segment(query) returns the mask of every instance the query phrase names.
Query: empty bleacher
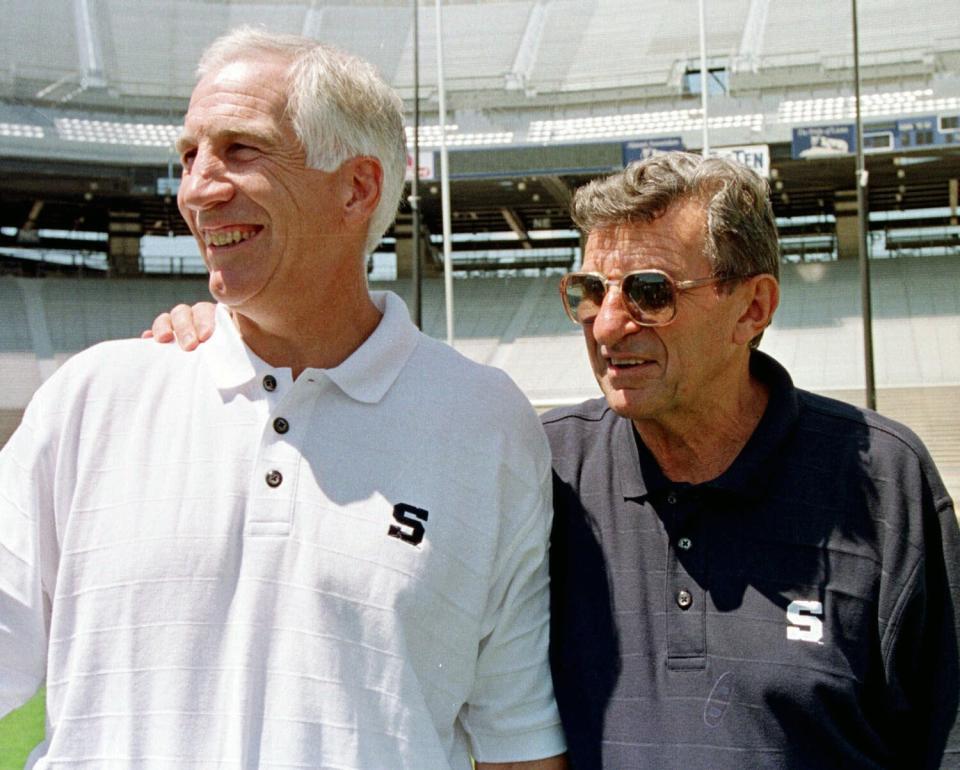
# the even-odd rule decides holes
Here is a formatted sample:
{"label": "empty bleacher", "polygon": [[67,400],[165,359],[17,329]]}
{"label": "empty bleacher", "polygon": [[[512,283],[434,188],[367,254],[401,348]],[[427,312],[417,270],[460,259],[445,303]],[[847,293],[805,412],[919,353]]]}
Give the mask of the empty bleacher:
{"label": "empty bleacher", "polygon": [[528,76],[529,88],[550,92],[564,90],[570,68],[574,65],[574,52],[580,52],[584,33],[591,21],[597,6],[596,0],[553,0],[545,5],[542,31]]}
{"label": "empty bleacher", "polygon": [[402,57],[411,44],[412,15],[410,9],[401,5],[380,7],[372,5],[353,6],[341,5],[310,6],[303,24],[302,33],[349,51],[373,63],[387,80],[396,83],[410,67]]}
{"label": "empty bleacher", "polygon": [[[206,44],[224,31],[240,24],[262,25],[276,31],[307,34],[345,48],[373,62],[405,96],[412,87],[412,18],[408,2],[308,3],[289,0],[246,2],[107,0],[84,4],[45,0],[3,0],[4,24],[0,30],[0,79],[31,79],[56,102],[81,85],[121,97],[186,98],[191,90],[195,62]],[[651,86],[678,89],[680,75],[699,55],[697,4],[691,0],[649,0],[641,4],[622,0],[480,0],[443,4],[445,73],[451,91],[508,91],[522,85],[531,95]],[[813,0],[799,4],[778,0],[715,0],[706,5],[707,41],[710,59],[731,64],[737,73],[747,60],[752,68],[786,70],[799,66],[848,67],[851,53],[850,4]],[[898,0],[859,0],[860,40],[864,65],[917,61],[933,72],[937,52],[960,52],[960,31],[946,22],[956,11],[954,0],[925,0],[906,11]],[[436,82],[435,10],[426,2],[420,8],[420,81],[430,90]]]}
{"label": "empty bleacher", "polygon": [[[954,0],[925,0],[922,7],[905,5],[897,0],[858,0],[859,45],[864,65],[887,63],[921,59],[930,51],[957,51],[960,47],[960,33],[947,21],[955,18],[957,9]],[[852,55],[852,28],[851,5],[830,0],[811,0],[801,3],[770,0],[762,46],[763,59],[768,66],[812,65],[849,66]],[[945,21],[932,29],[932,20]]]}
{"label": "empty bleacher", "polygon": [[[960,274],[955,256],[873,260],[872,265],[874,350],[879,410],[907,422],[927,441],[955,497],[960,491],[960,373]],[[0,298],[5,322],[0,326],[0,442],[5,441],[34,390],[68,355],[104,339],[135,336],[160,312],[181,301],[194,302],[207,296],[205,280],[150,279],[117,281],[94,279],[0,277]],[[471,279],[454,281],[455,346],[473,359],[505,369],[538,408],[573,402],[599,395],[583,349],[580,331],[565,317],[559,300],[556,277]],[[857,263],[844,261],[781,266],[782,303],[761,347],[787,366],[798,385],[863,405],[863,343]],[[429,279],[423,286],[423,320],[426,333],[443,339],[446,328],[442,279]],[[409,282],[376,283],[373,288],[392,290],[409,299]]]}
{"label": "empty bleacher", "polygon": [[[442,9],[444,64],[444,75],[448,90],[503,89],[508,75],[511,71],[534,3],[529,0],[518,1],[513,0],[508,2],[444,5]],[[436,29],[435,13],[431,4],[421,4],[419,21],[420,29],[420,51],[419,62],[421,83],[432,92],[437,82]],[[404,50],[397,69],[394,85],[404,90],[412,88],[412,34],[406,37]]]}
{"label": "empty bleacher", "polygon": [[224,28],[229,10],[228,4],[186,3],[171,4],[159,20],[156,5],[152,3],[107,0],[102,6],[100,17],[106,25],[104,61],[106,73],[111,84],[118,84],[126,95],[188,98],[195,80],[194,74],[200,53]]}
{"label": "empty bleacher", "polygon": [[[559,402],[586,398],[596,390],[581,350],[580,332],[563,314],[554,277],[465,279],[454,281],[455,344],[474,359],[498,365],[508,371],[533,400]],[[0,355],[22,354],[59,360],[100,340],[137,335],[158,312],[180,301],[194,302],[207,296],[205,280],[150,279],[117,281],[96,279],[4,277],[0,279],[0,299],[4,308],[4,323],[0,329]],[[960,277],[955,256],[877,260],[872,261],[874,340],[877,384],[881,387],[918,387],[960,384]],[[763,346],[785,364],[800,385],[816,390],[832,390],[862,387],[863,350],[858,265],[852,261],[782,265],[782,303]],[[423,322],[426,333],[443,339],[446,327],[442,279],[428,279],[423,287]],[[373,284],[375,288],[392,290],[408,299],[410,283],[396,281]],[[0,392],[11,392],[7,381]],[[4,364],[4,379],[11,375]]]}
{"label": "empty bleacher", "polygon": [[[408,101],[413,94],[413,40],[411,4],[394,0],[310,3],[293,0],[179,0],[172,2],[129,0],[65,3],[60,0],[3,0],[4,18],[0,38],[0,149],[18,156],[49,155],[116,162],[163,163],[169,159],[168,136],[177,132],[200,52],[214,37],[243,22],[316,37],[368,58]],[[444,57],[451,147],[564,144],[680,134],[691,147],[699,141],[700,105],[684,88],[684,72],[699,68],[698,3],[688,0],[477,0],[443,3]],[[728,69],[730,96],[712,99],[709,123],[717,144],[789,141],[791,125],[852,119],[849,77],[851,38],[849,4],[815,0],[798,5],[781,0],[713,0],[706,4],[707,49],[711,65]],[[897,0],[861,0],[859,19],[863,71],[886,66],[884,80],[865,83],[864,117],[953,112],[960,108],[960,30],[939,20],[952,19],[954,0],[921,0],[906,12]],[[420,4],[420,70],[423,147],[437,147],[437,77],[435,8]],[[43,99],[44,107],[20,115],[23,100]],[[161,138],[144,142],[138,135],[148,129]],[[92,117],[85,108],[107,111]]]}
{"label": "empty bleacher", "polygon": [[[78,74],[80,56],[77,43],[76,22],[71,4],[46,0],[5,0],[0,4],[3,22],[0,26],[0,77],[26,77],[48,82],[53,82],[69,74]],[[42,57],[36,54],[42,50]]]}

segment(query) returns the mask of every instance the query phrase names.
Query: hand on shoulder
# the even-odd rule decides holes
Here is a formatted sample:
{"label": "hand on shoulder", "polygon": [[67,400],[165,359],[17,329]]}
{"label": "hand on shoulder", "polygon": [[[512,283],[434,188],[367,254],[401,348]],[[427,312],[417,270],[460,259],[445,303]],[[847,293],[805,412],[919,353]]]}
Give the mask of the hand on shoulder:
{"label": "hand on shoulder", "polygon": [[216,305],[210,302],[199,302],[191,306],[184,304],[177,305],[168,312],[161,313],[154,320],[150,328],[141,334],[141,338],[151,338],[160,343],[169,343],[175,340],[184,351],[191,351],[211,337],[215,327],[215,313]]}

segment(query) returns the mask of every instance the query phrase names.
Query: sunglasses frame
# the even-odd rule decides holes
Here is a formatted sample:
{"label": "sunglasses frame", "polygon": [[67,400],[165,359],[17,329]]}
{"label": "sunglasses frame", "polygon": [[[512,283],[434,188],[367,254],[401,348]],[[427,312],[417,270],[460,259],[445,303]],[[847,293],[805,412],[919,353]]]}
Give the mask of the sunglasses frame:
{"label": "sunglasses frame", "polygon": [[654,322],[646,321],[638,318],[630,298],[624,295],[623,304],[631,318],[640,326],[655,327],[669,325],[677,316],[677,297],[687,290],[738,279],[740,276],[712,276],[704,278],[678,281],[662,270],[651,268],[628,272],[620,279],[611,279],[599,272],[581,271],[569,272],[562,277],[560,284],[561,299],[567,316],[576,324],[590,323],[593,319],[582,321],[576,317],[570,306],[567,293],[567,287],[572,277],[590,277],[598,279],[604,285],[604,299],[611,285],[616,285],[622,289],[622,285],[632,276],[640,274],[653,274],[664,277],[673,290],[672,312],[667,320]]}

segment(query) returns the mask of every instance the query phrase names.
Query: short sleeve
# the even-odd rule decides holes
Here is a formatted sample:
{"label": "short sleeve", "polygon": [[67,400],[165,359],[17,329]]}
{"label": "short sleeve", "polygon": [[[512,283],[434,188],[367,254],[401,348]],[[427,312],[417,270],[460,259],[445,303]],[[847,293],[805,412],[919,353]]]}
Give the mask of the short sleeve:
{"label": "short sleeve", "polygon": [[930,460],[922,478],[922,555],[913,566],[910,578],[887,627],[882,646],[892,710],[898,721],[895,766],[928,768],[960,766],[960,726],[957,721],[960,697],[960,533],[954,508]]}
{"label": "short sleeve", "polygon": [[43,682],[45,674],[52,582],[57,558],[54,531],[53,488],[53,444],[49,428],[44,424],[36,395],[20,425],[0,453],[0,716],[20,706],[32,696]]}
{"label": "short sleeve", "polygon": [[566,748],[554,697],[548,661],[549,629],[549,581],[547,555],[549,533],[552,517],[550,463],[544,462],[539,480],[515,479],[504,496],[504,504],[513,507],[512,513],[523,512],[522,524],[502,547],[495,565],[485,619],[485,628],[490,629],[480,643],[474,687],[460,719],[471,738],[473,754],[478,761],[493,762],[528,761],[562,754]]}

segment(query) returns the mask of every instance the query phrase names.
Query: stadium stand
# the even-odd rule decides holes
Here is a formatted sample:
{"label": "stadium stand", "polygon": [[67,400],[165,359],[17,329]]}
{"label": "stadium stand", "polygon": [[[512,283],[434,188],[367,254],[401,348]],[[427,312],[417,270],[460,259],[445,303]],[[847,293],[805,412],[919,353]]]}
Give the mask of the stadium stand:
{"label": "stadium stand", "polygon": [[[410,34],[411,16],[409,9],[401,6],[360,6],[328,5],[321,7],[312,5],[307,9],[302,28],[303,34],[322,39],[356,54],[375,64],[385,77],[394,82],[412,67],[403,58]],[[383,29],[390,29],[393,34],[385,35]],[[294,24],[290,31],[300,31]]]}
{"label": "stadium stand", "polygon": [[[505,368],[535,403],[566,402],[591,396],[596,390],[582,353],[579,331],[563,315],[557,293],[557,277],[458,279],[454,284],[456,346],[475,359]],[[1,277],[0,290],[5,322],[0,333],[0,354],[30,354],[34,359],[61,358],[105,339],[136,336],[157,313],[180,301],[193,302],[208,296],[203,280],[150,279],[117,281],[93,279]],[[878,260],[873,265],[873,295],[877,380],[880,387],[917,387],[960,385],[960,279],[953,256]],[[783,302],[763,345],[786,365],[801,385],[816,390],[858,389],[862,380],[862,329],[860,321],[859,278],[856,262],[827,262],[782,266]],[[442,280],[431,279],[424,286],[424,330],[440,338],[446,333]],[[409,281],[376,282],[372,286],[410,296]],[[39,312],[46,332],[45,340],[31,314]]]}
{"label": "stadium stand", "polygon": [[[455,4],[443,7],[444,53],[444,75],[453,88],[475,90],[487,88],[502,89],[514,63],[533,2],[504,2],[495,4]],[[427,5],[421,7],[420,28],[423,34],[420,61],[422,83],[429,84],[430,90],[437,81],[435,20],[432,8]],[[412,39],[408,37],[397,72],[395,85],[402,88],[412,88]]]}
{"label": "stadium stand", "polygon": [[[76,246],[74,265],[88,275],[106,269],[107,232],[115,212],[131,212],[145,234],[183,233],[169,187],[176,160],[171,152],[202,48],[221,31],[243,22],[324,39],[373,61],[411,106],[413,47],[410,3],[404,0],[233,0],[0,0],[0,267],[19,275],[0,278],[0,411],[0,437],[37,386],[64,357],[103,338],[136,334],[158,310],[206,295],[203,281],[156,278],[118,282],[93,278],[29,278],[21,249],[49,246],[36,240],[44,227],[59,233],[56,248],[70,248],[63,231],[101,234],[103,241]],[[455,233],[492,233],[490,244],[534,254],[536,229],[564,231],[570,189],[594,174],[622,165],[626,142],[666,137],[699,148],[703,112],[688,75],[699,67],[696,3],[690,0],[450,0],[443,5],[448,144],[451,148]],[[836,201],[853,189],[851,158],[810,162],[791,156],[791,136],[796,128],[853,121],[849,4],[822,0],[708,0],[709,65],[721,74],[727,92],[710,96],[711,145],[768,145],[786,259],[802,262],[784,266],[784,305],[764,344],[809,388],[857,397],[862,379],[859,283],[855,261],[842,260]],[[910,116],[940,121],[942,140],[931,163],[918,149],[871,157],[871,212],[897,215],[872,225],[886,245],[873,253],[897,258],[874,261],[875,354],[881,409],[897,402],[894,394],[920,392],[927,404],[959,385],[956,180],[960,175],[960,42],[954,0],[859,0],[864,118],[889,125]],[[470,356],[506,369],[538,405],[575,400],[596,392],[576,332],[560,314],[553,277],[495,277],[497,256],[464,249],[457,258],[490,268],[490,277],[455,281],[456,345]],[[439,146],[434,9],[424,1],[420,9],[421,147],[429,152]],[[442,286],[432,277],[423,288],[426,331],[444,336]],[[434,235],[440,230],[435,178],[422,192],[422,211]],[[563,260],[576,249],[576,236],[567,233]],[[406,282],[383,284],[407,296]]]}
{"label": "stadium stand", "polygon": [[[697,26],[696,6],[692,3],[680,5],[670,0],[647,2],[637,9],[638,25],[625,24],[623,4],[609,0],[600,0],[573,56],[565,84],[565,88],[621,87],[625,85],[666,85],[672,81],[676,84],[688,60],[698,56],[699,47],[694,32]],[[748,4],[747,0],[724,0],[721,11],[712,15],[710,29],[711,57],[730,56],[736,52]]]}
{"label": "stadium stand", "polygon": [[[931,445],[955,496],[960,492],[960,410],[955,409],[960,393],[960,275],[953,256],[875,260],[873,267],[874,343],[879,410],[905,420]],[[148,279],[117,281],[94,279],[0,277],[0,298],[4,321],[0,328],[0,423],[4,442],[36,386],[68,356],[103,339],[138,336],[155,315],[180,301],[193,302],[208,296],[203,280]],[[454,282],[455,346],[468,356],[504,369],[513,377],[535,405],[541,408],[596,396],[597,389],[585,357],[579,331],[564,315],[558,298],[556,277],[462,279]],[[859,275],[854,261],[782,265],[782,305],[761,346],[784,364],[801,387],[863,403],[863,341],[859,299]],[[424,329],[434,337],[445,336],[443,281],[433,279],[424,283]],[[374,288],[392,290],[409,299],[409,281],[373,283]]]}
{"label": "stadium stand", "polygon": [[[79,58],[78,40],[73,13],[66,12],[63,3],[52,13],[37,13],[37,4],[29,0],[6,0],[1,5],[4,22],[0,28],[0,80],[11,80],[15,76],[53,82],[70,73],[76,73]],[[42,56],[37,55],[37,51],[44,51]]]}
{"label": "stadium stand", "polygon": [[[793,57],[796,64],[806,61],[836,65],[844,58],[850,59],[851,8],[849,3],[838,3],[833,0],[813,0],[799,4],[774,1],[769,3],[763,51],[763,57]],[[948,0],[934,0],[924,3],[923,13],[906,13],[903,5],[885,0],[858,0],[858,18],[871,20],[863,29],[860,45],[867,64],[921,60],[926,51],[955,50],[960,40],[960,35],[947,24],[934,34],[930,35],[930,18],[947,19],[956,14],[956,6]],[[798,29],[804,30],[802,35],[797,34]]]}

